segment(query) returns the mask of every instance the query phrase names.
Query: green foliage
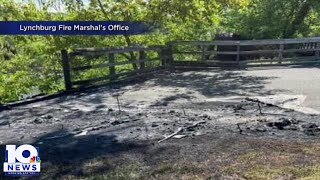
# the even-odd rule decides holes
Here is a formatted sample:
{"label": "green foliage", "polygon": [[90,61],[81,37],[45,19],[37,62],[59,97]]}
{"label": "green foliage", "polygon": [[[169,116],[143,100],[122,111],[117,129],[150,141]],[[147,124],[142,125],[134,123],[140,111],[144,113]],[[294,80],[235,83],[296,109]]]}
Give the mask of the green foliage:
{"label": "green foliage", "polygon": [[229,16],[227,16],[226,26],[230,27],[233,30],[247,39],[257,39],[288,38],[306,36],[313,36],[318,34],[315,28],[319,27],[319,15],[318,11],[320,4],[320,2],[312,0],[250,0],[247,6],[242,9],[234,10],[236,9],[231,10]]}

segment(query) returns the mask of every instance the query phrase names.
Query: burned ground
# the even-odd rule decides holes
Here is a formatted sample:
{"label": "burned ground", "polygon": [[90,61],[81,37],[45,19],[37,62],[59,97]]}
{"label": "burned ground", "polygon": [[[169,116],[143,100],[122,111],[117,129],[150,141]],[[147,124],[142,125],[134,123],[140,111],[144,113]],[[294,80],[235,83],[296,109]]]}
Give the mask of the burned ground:
{"label": "burned ground", "polygon": [[[261,179],[318,177],[320,171],[317,163],[318,155],[317,151],[320,133],[319,112],[320,72],[319,68],[282,68],[280,69],[251,69],[244,71],[212,70],[196,71],[181,71],[160,73],[143,82],[109,86],[14,108],[0,112],[0,141],[3,151],[5,144],[21,144],[30,143],[40,147],[42,162],[41,179],[73,179],[77,178],[120,179],[229,179]],[[273,158],[286,158],[280,162]]]}

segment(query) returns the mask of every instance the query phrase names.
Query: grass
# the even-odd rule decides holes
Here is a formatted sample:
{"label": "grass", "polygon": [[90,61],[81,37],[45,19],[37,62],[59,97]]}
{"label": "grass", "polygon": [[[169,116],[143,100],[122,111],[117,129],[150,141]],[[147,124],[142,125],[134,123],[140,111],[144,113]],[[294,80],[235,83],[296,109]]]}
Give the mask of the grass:
{"label": "grass", "polygon": [[[304,179],[313,180],[320,179],[320,162],[318,161],[319,151],[315,151],[319,147],[315,146],[304,147],[302,146],[299,148],[295,148],[296,153],[289,150],[287,152],[269,151],[265,151],[257,150],[249,151],[239,155],[237,159],[234,162],[234,164],[222,170],[223,173],[230,174],[237,173],[242,177],[249,180],[264,180],[281,179],[279,178],[288,179]],[[311,159],[317,159],[317,163],[312,163]]]}
{"label": "grass", "polygon": [[299,167],[291,166],[285,166],[276,168],[267,166],[262,166],[256,165],[258,166],[253,167],[247,172],[242,175],[247,179],[265,180],[270,179],[276,179],[282,177],[286,177],[292,179],[313,179],[315,180],[320,178],[320,167],[319,165],[315,166],[310,166],[302,167],[304,166]]}
{"label": "grass", "polygon": [[[139,154],[136,157],[133,152],[127,152],[123,154],[113,155],[106,155],[85,161],[77,164],[77,168],[65,166],[63,164],[48,166],[44,169],[42,178],[46,179],[49,177],[58,177],[58,179],[78,179],[99,180],[110,179],[114,180],[161,179],[223,179],[232,179],[243,178],[249,180],[290,179],[313,180],[320,179],[320,168],[319,143],[310,141],[298,142],[289,141],[256,139],[248,141],[247,140],[230,142],[224,139],[220,147],[203,140],[203,144],[197,144],[197,149],[187,148],[189,144],[181,144],[181,140],[175,144],[181,149],[178,151],[171,151],[168,153],[164,151],[159,154],[151,154],[155,149],[148,151],[143,155]],[[161,148],[169,146],[161,143]],[[171,143],[169,150],[173,148]],[[189,141],[187,142],[193,144],[194,142]],[[59,172],[66,172],[60,175]],[[200,154],[204,157],[199,156]]]}
{"label": "grass", "polygon": [[114,170],[103,174],[93,175],[93,176],[88,178],[88,180],[97,180],[114,179],[121,180],[134,179],[132,180],[137,179],[137,180],[142,178],[142,174],[139,169],[140,168],[139,164],[132,164],[117,168]]}
{"label": "grass", "polygon": [[[165,179],[176,179],[176,177],[186,177],[183,179],[202,179],[204,175],[204,169],[192,166],[182,166],[178,165],[174,166],[168,165],[161,165],[151,170],[147,167],[137,162],[132,162],[132,163],[116,167],[116,168],[110,171],[102,172],[90,173],[83,176],[75,175],[66,175],[61,179],[75,179],[98,180],[104,180],[108,179],[117,180],[126,180],[131,179],[129,180],[152,179],[163,179],[165,176]],[[89,172],[91,171],[86,171]]]}

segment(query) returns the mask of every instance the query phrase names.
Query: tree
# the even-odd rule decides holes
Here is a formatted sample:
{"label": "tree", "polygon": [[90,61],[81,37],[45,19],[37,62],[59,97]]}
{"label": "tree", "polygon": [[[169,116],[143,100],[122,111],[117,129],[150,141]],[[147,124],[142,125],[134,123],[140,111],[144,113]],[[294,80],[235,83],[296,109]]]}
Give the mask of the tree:
{"label": "tree", "polygon": [[291,38],[296,37],[300,34],[308,34],[310,26],[307,22],[307,20],[311,15],[311,13],[318,14],[315,10],[319,8],[319,2],[315,0],[252,0],[245,8],[239,11],[233,12],[233,16],[229,16],[229,22],[226,26],[232,27],[234,29],[240,34],[248,39],[255,39],[278,38]]}
{"label": "tree", "polygon": [[[252,39],[281,38],[301,37],[317,35],[320,31],[320,2],[316,0],[187,0],[183,1],[179,0],[57,0],[0,0],[0,20],[84,20],[88,21],[107,20],[150,21],[162,25],[149,34],[128,36],[0,36],[0,62],[2,66],[0,70],[0,103],[6,102],[18,99],[21,94],[28,94],[34,85],[44,93],[56,92],[63,89],[62,74],[59,60],[61,49],[71,49],[81,47],[131,46],[136,44],[149,45],[164,45],[167,41],[180,40],[212,40],[218,32],[231,32],[240,34],[243,38]],[[96,70],[75,74],[79,78],[94,76],[109,73]],[[79,64],[89,64],[94,61],[105,62],[103,58],[98,59],[88,58],[78,60]],[[135,61],[137,54],[131,53],[122,55],[130,61]],[[134,62],[132,67],[125,68],[138,69]]]}

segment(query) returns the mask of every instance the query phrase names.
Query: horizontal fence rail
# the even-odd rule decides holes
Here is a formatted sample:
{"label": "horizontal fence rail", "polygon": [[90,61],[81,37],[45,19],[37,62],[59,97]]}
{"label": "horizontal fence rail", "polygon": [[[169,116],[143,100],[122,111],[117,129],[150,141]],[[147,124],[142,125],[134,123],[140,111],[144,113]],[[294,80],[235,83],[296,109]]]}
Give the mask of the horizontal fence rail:
{"label": "horizontal fence rail", "polygon": [[165,46],[134,46],[132,47],[90,48],[82,48],[74,49],[69,53],[65,50],[61,51],[63,69],[64,73],[65,86],[67,91],[74,89],[83,88],[99,84],[118,81],[143,75],[143,74],[165,68],[166,64],[166,50]]}
{"label": "horizontal fence rail", "polygon": [[63,71],[66,90],[69,91],[74,89],[123,80],[144,75],[146,73],[169,67],[239,67],[257,66],[287,65],[311,63],[316,64],[320,64],[320,37],[316,38],[290,39],[266,40],[222,41],[178,41],[170,42],[165,46],[143,46],[121,47],[93,48],[82,48],[74,49],[68,53],[65,49],[61,51]]}
{"label": "horizontal fence rail", "polygon": [[172,60],[174,66],[216,66],[225,66],[230,67],[234,66],[239,67],[243,66],[284,65],[294,64],[313,63],[319,63],[320,59],[320,38],[306,38],[302,39],[290,39],[268,40],[254,40],[232,41],[181,41],[169,42],[167,46],[171,49],[172,55],[171,54]]}

